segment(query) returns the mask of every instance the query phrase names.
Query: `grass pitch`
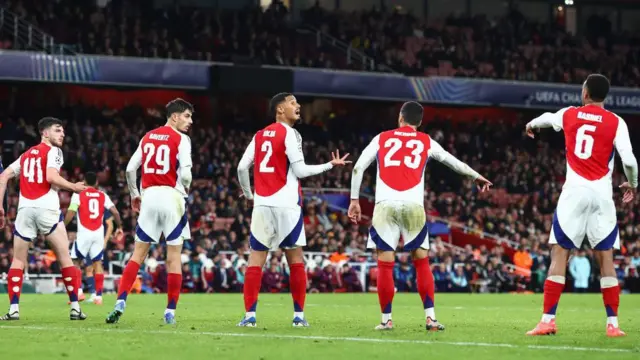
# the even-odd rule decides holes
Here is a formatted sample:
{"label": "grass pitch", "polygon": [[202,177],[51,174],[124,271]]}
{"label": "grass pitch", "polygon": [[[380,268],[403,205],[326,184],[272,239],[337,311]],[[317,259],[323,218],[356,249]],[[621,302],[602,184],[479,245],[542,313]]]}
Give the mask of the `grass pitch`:
{"label": "grass pitch", "polygon": [[83,309],[90,317],[84,322],[68,321],[68,308],[65,295],[23,295],[21,301],[21,321],[0,323],[0,353],[2,359],[107,359],[111,360],[146,359],[256,359],[260,360],[315,359],[469,359],[571,359],[640,359],[640,295],[621,296],[620,324],[628,337],[610,339],[605,336],[605,312],[600,294],[586,295],[563,294],[558,311],[558,336],[527,338],[524,333],[535,326],[540,317],[542,297],[538,295],[490,295],[446,294],[436,295],[436,312],[438,319],[448,327],[444,333],[427,333],[424,328],[424,313],[417,294],[396,294],[393,305],[394,331],[380,333],[372,329],[380,320],[376,294],[308,294],[305,312],[311,328],[291,328],[292,302],[288,294],[261,294],[258,309],[258,328],[239,328],[235,326],[244,313],[242,294],[214,295],[182,295],[178,306],[176,326],[165,326],[161,322],[167,295],[130,295],[127,310],[118,325],[106,325],[103,320],[115,302],[114,296],[106,296],[103,307],[85,303]]}

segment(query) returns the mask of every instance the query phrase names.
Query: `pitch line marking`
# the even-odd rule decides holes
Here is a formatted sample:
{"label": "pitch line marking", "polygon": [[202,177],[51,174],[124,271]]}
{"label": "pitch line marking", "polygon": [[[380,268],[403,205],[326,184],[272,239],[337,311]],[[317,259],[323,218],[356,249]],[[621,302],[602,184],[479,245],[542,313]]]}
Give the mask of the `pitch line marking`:
{"label": "pitch line marking", "polygon": [[520,348],[529,349],[559,351],[584,351],[607,352],[630,353],[634,352],[634,349],[584,347],[562,346],[538,345],[519,345],[499,343],[463,342],[391,339],[350,337],[312,336],[275,334],[249,333],[202,332],[196,331],[188,332],[182,331],[152,330],[114,329],[63,327],[23,326],[14,326],[0,325],[0,329],[7,329],[61,331],[72,331],[114,333],[141,333],[161,335],[196,335],[205,336],[228,337],[269,338],[275,339],[292,340],[308,340],[381,343],[408,344],[440,345],[480,347]]}

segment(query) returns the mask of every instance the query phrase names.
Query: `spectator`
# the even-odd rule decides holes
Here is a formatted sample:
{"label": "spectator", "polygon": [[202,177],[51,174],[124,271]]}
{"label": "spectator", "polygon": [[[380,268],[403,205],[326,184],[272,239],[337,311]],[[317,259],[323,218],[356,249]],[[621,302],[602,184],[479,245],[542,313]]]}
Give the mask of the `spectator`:
{"label": "spectator", "polygon": [[577,254],[572,258],[569,264],[569,269],[570,273],[574,280],[574,292],[581,293],[586,292],[589,285],[589,279],[591,272],[591,266],[589,261],[586,256],[586,252],[583,250],[579,250]]}
{"label": "spectator", "polygon": [[279,270],[277,261],[271,261],[268,271],[263,275],[262,282],[262,291],[273,293],[277,293],[281,292],[282,288],[282,281],[283,277]]}
{"label": "spectator", "polygon": [[345,262],[342,266],[342,279],[343,285],[347,292],[362,292],[363,288],[360,280],[358,272],[350,266],[348,262]]}
{"label": "spectator", "polygon": [[394,270],[395,286],[398,292],[409,292],[414,291],[414,286],[415,278],[414,273],[415,271],[412,266],[408,261],[407,255],[400,255],[398,263],[395,264]]}

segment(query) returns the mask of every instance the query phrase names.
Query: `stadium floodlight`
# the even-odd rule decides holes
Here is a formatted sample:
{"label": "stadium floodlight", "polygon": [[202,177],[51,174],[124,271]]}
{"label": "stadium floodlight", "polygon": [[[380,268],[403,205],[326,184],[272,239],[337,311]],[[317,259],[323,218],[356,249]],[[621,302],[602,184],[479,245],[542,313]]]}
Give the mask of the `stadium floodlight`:
{"label": "stadium floodlight", "polygon": [[565,5],[569,6],[574,5],[574,0],[566,0],[564,1]]}

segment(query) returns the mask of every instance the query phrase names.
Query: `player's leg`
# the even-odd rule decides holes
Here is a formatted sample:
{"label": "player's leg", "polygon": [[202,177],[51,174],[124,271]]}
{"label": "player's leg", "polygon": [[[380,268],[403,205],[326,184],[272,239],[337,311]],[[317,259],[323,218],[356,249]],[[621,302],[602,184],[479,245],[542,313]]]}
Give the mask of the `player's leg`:
{"label": "player's leg", "polygon": [[85,296],[83,291],[82,272],[85,263],[85,259],[87,255],[89,249],[85,242],[78,238],[77,237],[73,244],[70,252],[70,256],[73,262],[77,269],[78,273],[78,281],[77,285],[78,289],[78,300],[81,302],[85,300]]}
{"label": "player's leg", "polygon": [[306,245],[306,237],[305,233],[302,213],[302,209],[293,209],[284,208],[280,209],[271,209],[277,220],[276,238],[279,242],[278,246],[284,250],[289,268],[290,279],[290,287],[293,303],[293,319],[292,323],[294,327],[307,327],[310,325],[305,318],[304,309],[306,299],[307,281],[307,275],[305,269],[303,252],[302,248]]}
{"label": "player's leg", "polygon": [[250,229],[250,251],[243,289],[243,294],[245,310],[244,318],[236,325],[242,327],[256,327],[256,314],[258,299],[262,281],[262,270],[266,261],[269,251],[272,247],[272,242],[275,237],[276,232],[275,228],[276,220],[270,207],[257,206],[252,210],[252,215]]}
{"label": "player's leg", "polygon": [[166,262],[167,266],[167,304],[164,315],[166,325],[167,324],[175,324],[175,313],[177,306],[182,285],[182,266],[181,262],[182,244],[182,239],[180,239],[180,243],[178,245],[175,241],[170,246],[168,241]]}
{"label": "player's leg", "polygon": [[[14,234],[13,249],[13,259],[7,275],[7,287],[10,305],[8,313],[0,317],[0,321],[19,320],[19,304],[23,280],[24,271],[27,261],[28,252],[30,245],[30,240],[27,240],[21,232],[15,230]],[[18,230],[18,222],[16,219],[16,230]]]}
{"label": "player's leg", "polygon": [[[96,236],[91,243],[91,247],[89,251],[89,259],[91,260],[91,264],[85,267],[88,288],[91,293],[91,302],[97,305],[102,305],[102,289],[104,280],[102,262],[104,250],[104,241],[102,236]],[[99,284],[100,289],[99,296],[97,288]]]}
{"label": "player's leg", "polygon": [[[80,281],[79,277],[81,273],[78,268],[74,265],[68,250],[68,236],[63,222],[60,221],[51,226],[48,233],[45,232],[45,237],[57,257],[61,270],[63,280],[69,299],[71,307],[70,316],[70,320],[82,320],[86,319],[86,315],[82,312],[79,304],[78,285]],[[42,233],[43,227],[49,226],[53,218],[60,215],[44,212],[39,218],[39,228]]]}
{"label": "player's leg", "polygon": [[115,306],[113,311],[107,315],[106,323],[117,323],[125,311],[127,298],[132,286],[136,279],[141,265],[144,261],[150,249],[151,243],[140,240],[136,234],[136,241],[134,246],[134,250],[131,257],[127,263],[120,279],[118,290],[118,294]]}
{"label": "player's leg", "polygon": [[378,277],[377,290],[381,313],[381,321],[380,325],[376,326],[375,330],[389,330],[393,328],[392,315],[392,304],[395,292],[395,286],[393,273],[395,262],[395,250],[398,244],[400,236],[400,227],[396,221],[397,215],[397,207],[389,203],[382,202],[375,205],[372,222],[369,232],[368,248],[375,248],[378,256]]}
{"label": "player's leg", "polygon": [[97,305],[102,305],[102,294],[104,286],[104,272],[103,263],[102,259],[94,262],[90,268],[92,269],[93,273],[95,289],[95,296],[91,295],[94,298],[93,303]]}

